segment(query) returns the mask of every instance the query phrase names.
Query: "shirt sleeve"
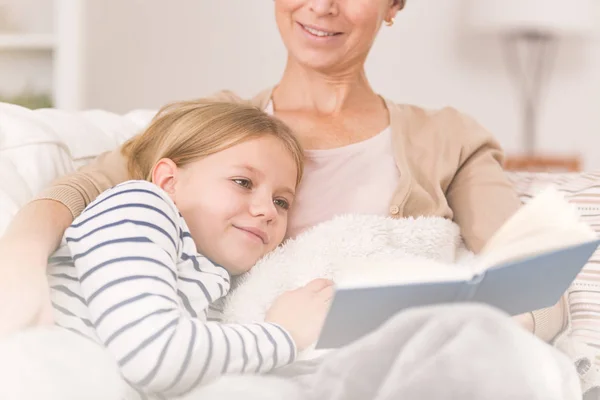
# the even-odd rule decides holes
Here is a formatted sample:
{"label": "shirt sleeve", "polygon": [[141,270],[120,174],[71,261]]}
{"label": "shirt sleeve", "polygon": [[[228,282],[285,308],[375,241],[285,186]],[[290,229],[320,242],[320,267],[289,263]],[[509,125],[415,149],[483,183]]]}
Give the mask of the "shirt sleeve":
{"label": "shirt sleeve", "polygon": [[[502,166],[504,154],[500,146],[490,133],[468,116],[455,112],[456,129],[452,132],[463,145],[459,167],[447,190],[446,197],[454,215],[454,219],[460,227],[463,238],[468,247],[475,252],[479,252],[498,229],[522,206],[517,193],[510,182]],[[564,306],[565,296],[555,306],[545,309],[533,311],[531,315],[535,327],[534,331],[535,335],[546,341],[550,341],[566,327],[568,319],[568,306]]]}
{"label": "shirt sleeve", "polygon": [[[106,193],[88,207],[68,230],[66,239],[81,283],[81,291],[90,311],[90,316],[99,339],[115,357],[125,378],[143,391],[168,395],[180,395],[225,373],[261,373],[289,363],[295,359],[296,350],[290,335],[278,325],[267,323],[241,324],[226,324],[205,321],[190,315],[178,294],[177,263],[182,232],[178,221],[179,215],[173,203],[151,183],[128,182]],[[205,310],[196,310],[199,315],[205,315]]]}
{"label": "shirt sleeve", "polygon": [[490,133],[469,117],[457,112],[455,116],[456,121],[452,134],[460,143],[464,143],[461,152],[458,168],[446,192],[446,197],[449,205],[453,212],[455,222],[460,226],[461,233],[467,246],[474,252],[478,253],[492,236],[521,206],[521,202],[505,172],[502,165],[504,155],[500,146]]}
{"label": "shirt sleeve", "polygon": [[112,151],[103,153],[88,164],[82,167],[75,172],[58,178],[51,183],[50,186],[42,190],[33,200],[40,200],[44,199],[57,201],[66,206],[72,214],[73,218],[77,218],[88,204],[95,200],[99,195],[110,188],[130,179],[127,169],[126,157],[122,154],[120,148]]}

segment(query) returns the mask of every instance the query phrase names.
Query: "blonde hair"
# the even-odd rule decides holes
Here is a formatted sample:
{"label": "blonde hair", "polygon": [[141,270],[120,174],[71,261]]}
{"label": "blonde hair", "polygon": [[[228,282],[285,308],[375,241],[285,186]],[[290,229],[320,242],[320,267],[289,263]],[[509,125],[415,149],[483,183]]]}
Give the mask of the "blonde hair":
{"label": "blonde hair", "polygon": [[157,114],[143,133],[129,140],[122,146],[121,151],[127,159],[127,167],[131,178],[150,181],[153,168],[160,159],[168,158],[180,167],[248,140],[268,136],[276,137],[293,157],[298,170],[297,183],[301,180],[303,169],[303,153],[302,148],[289,127],[279,120],[250,105],[197,100],[172,103],[162,108]]}

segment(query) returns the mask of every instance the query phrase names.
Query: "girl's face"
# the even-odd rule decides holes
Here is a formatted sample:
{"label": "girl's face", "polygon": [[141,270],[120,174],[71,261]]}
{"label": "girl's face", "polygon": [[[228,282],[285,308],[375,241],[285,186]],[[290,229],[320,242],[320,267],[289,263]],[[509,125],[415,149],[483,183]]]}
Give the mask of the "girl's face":
{"label": "girl's face", "polygon": [[171,160],[165,159],[158,162],[153,172],[153,181],[170,195],[186,222],[199,252],[214,262],[224,267],[234,276],[246,272],[263,256],[274,249],[282,242],[287,228],[288,210],[294,199],[298,171],[293,157],[277,138],[267,135],[261,138],[249,140],[179,168]]}
{"label": "girl's face", "polygon": [[392,19],[400,8],[399,2],[392,0],[275,0],[275,11],[277,24],[290,58],[301,64],[318,71],[329,72],[336,70],[342,71],[356,67],[362,67],[375,39],[383,21]]}

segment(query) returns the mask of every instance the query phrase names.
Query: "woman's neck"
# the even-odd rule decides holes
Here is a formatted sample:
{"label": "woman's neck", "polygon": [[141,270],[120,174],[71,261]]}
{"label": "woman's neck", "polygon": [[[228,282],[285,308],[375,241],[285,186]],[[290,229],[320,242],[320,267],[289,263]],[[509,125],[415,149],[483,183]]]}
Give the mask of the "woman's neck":
{"label": "woman's neck", "polygon": [[289,58],[282,79],[273,92],[274,109],[282,111],[290,110],[301,110],[317,112],[321,114],[330,115],[338,114],[344,111],[363,108],[371,102],[379,104],[381,100],[368,83],[363,66],[330,74],[310,70],[302,66]]}

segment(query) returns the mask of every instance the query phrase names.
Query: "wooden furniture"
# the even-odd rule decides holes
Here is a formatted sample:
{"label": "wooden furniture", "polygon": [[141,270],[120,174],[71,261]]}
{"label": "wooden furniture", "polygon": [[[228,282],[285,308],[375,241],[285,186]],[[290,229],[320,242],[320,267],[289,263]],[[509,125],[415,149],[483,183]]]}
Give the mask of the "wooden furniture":
{"label": "wooden furniture", "polygon": [[563,156],[557,155],[508,155],[505,160],[504,165],[505,170],[510,171],[544,172],[580,172],[582,169],[582,161],[580,155],[567,155]]}

